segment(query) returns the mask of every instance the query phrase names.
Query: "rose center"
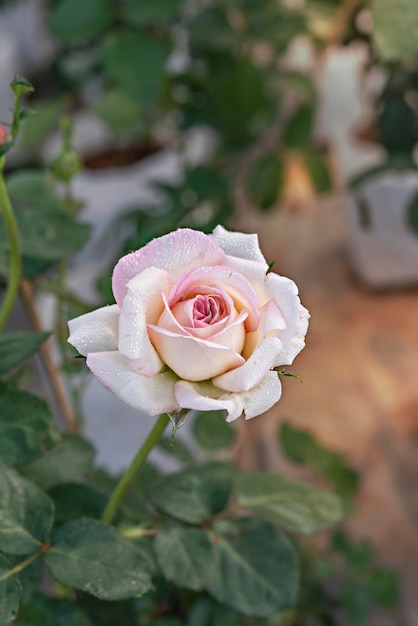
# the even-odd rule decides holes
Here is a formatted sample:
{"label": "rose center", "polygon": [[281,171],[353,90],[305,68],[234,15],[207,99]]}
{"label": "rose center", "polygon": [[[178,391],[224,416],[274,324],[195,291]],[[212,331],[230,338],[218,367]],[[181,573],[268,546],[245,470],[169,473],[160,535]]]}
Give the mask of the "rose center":
{"label": "rose center", "polygon": [[193,323],[193,327],[200,327],[217,323],[223,319],[228,313],[224,299],[216,294],[211,295],[199,295],[194,299],[192,315]]}

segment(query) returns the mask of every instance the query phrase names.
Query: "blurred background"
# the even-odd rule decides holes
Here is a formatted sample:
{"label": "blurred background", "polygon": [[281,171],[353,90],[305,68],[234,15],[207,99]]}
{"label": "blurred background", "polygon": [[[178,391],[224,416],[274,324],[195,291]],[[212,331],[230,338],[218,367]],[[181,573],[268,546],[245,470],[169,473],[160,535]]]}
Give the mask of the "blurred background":
{"label": "blurred background", "polygon": [[[283,400],[267,415],[244,425],[236,459],[241,465],[283,468],[297,476],[315,476],[349,497],[351,514],[345,526],[349,535],[337,535],[325,549],[320,536],[312,551],[324,551],[322,565],[337,562],[343,589],[332,609],[337,621],[307,619],[300,624],[418,625],[418,493],[416,488],[418,471],[418,176],[416,158],[418,99],[418,4],[411,0],[309,0],[0,0],[0,122],[10,122],[13,93],[8,87],[15,73],[23,74],[35,87],[16,148],[7,158],[8,185],[19,220],[25,252],[25,274],[29,291],[36,288],[36,312],[22,297],[34,325],[57,329],[56,359],[61,363],[68,392],[73,398],[84,432],[98,449],[98,464],[114,475],[127,465],[149,425],[83,372],[66,345],[66,319],[113,300],[109,281],[115,261],[123,254],[182,225],[209,232],[219,223],[232,229],[258,233],[263,252],[276,271],[294,279],[312,316],[307,347],[292,367],[304,380],[285,379]],[[157,461],[169,468],[177,463],[170,449],[160,450]],[[311,570],[313,597],[328,575]],[[4,232],[0,230],[0,273],[5,276]],[[187,443],[192,436],[188,424],[178,435]],[[71,263],[61,259],[74,252]]]}

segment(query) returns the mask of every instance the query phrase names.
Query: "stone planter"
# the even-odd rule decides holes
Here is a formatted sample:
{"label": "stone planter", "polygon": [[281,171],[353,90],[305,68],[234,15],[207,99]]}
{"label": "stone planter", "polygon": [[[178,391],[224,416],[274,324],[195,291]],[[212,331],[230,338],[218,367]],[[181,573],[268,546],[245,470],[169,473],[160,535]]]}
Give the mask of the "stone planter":
{"label": "stone planter", "polygon": [[364,175],[354,183],[344,206],[345,210],[348,230],[348,243],[350,260],[353,270],[366,285],[376,289],[397,288],[418,285],[418,241],[417,218],[418,192],[418,170],[413,169],[401,170],[380,169],[369,175]]}

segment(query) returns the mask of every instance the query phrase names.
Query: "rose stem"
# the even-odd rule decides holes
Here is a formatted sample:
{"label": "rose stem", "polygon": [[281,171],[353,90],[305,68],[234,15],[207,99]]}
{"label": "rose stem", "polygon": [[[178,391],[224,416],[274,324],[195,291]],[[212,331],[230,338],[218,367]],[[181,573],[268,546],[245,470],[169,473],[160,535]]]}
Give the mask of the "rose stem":
{"label": "rose stem", "polygon": [[138,451],[130,465],[122,476],[115,488],[102,515],[102,521],[110,524],[126,492],[145,462],[149,454],[164,432],[170,420],[169,414],[162,414],[158,418],[143,444]]}
{"label": "rose stem", "polygon": [[2,214],[5,222],[10,248],[10,271],[4,299],[1,306],[0,315],[0,331],[3,329],[13,307],[18,290],[21,274],[22,264],[20,248],[20,239],[16,219],[10,201],[3,175],[3,170],[5,161],[4,157],[0,157],[0,211]]}

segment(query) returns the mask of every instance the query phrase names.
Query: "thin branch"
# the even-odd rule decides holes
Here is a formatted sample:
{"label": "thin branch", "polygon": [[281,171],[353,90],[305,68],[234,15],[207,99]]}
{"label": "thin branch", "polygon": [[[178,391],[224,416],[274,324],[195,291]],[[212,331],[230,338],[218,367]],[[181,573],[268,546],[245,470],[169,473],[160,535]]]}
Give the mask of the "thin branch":
{"label": "thin branch", "polygon": [[[58,368],[52,356],[51,343],[51,339],[49,339],[40,347],[40,354],[62,417],[68,431],[74,433],[78,432],[78,424],[71,404],[69,399],[67,390],[64,383]],[[26,309],[32,326],[35,331],[39,332],[43,330],[35,303],[32,284],[28,279],[22,279],[20,289],[24,305]]]}

